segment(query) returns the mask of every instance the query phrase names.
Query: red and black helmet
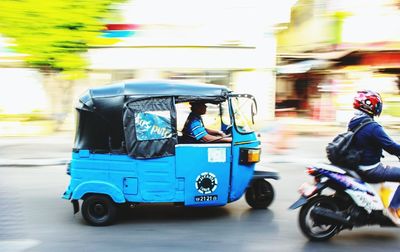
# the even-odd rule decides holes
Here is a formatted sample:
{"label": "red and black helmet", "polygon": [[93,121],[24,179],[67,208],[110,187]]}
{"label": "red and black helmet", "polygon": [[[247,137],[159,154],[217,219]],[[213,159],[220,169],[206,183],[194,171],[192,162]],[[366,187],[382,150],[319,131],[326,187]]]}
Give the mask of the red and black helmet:
{"label": "red and black helmet", "polygon": [[381,114],[382,110],[383,103],[380,94],[376,92],[368,90],[364,90],[362,91],[357,91],[357,93],[355,97],[354,98],[353,107],[370,115],[374,116],[378,116]]}

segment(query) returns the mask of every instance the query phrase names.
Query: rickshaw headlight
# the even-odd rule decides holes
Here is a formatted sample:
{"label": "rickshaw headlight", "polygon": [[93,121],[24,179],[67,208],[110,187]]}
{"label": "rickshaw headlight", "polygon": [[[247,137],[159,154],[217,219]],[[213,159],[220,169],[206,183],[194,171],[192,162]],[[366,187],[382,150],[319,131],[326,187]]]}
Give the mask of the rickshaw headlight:
{"label": "rickshaw headlight", "polygon": [[256,162],[260,161],[260,150],[249,150],[248,153],[248,162]]}
{"label": "rickshaw headlight", "polygon": [[260,159],[261,149],[257,148],[241,148],[240,151],[240,158],[239,163],[242,164],[247,164],[256,163],[260,161]]}

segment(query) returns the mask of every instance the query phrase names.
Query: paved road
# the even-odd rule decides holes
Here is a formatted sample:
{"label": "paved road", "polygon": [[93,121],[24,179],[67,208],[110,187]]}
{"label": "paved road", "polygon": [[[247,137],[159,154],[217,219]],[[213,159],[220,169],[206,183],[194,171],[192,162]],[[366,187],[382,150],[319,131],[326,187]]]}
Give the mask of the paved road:
{"label": "paved road", "polygon": [[[291,140],[293,148],[279,155],[272,155],[265,151],[262,162],[264,166],[279,170],[282,180],[272,182],[276,192],[276,199],[268,210],[252,210],[243,199],[220,208],[179,208],[169,205],[144,205],[125,212],[115,225],[107,227],[93,227],[86,225],[79,214],[73,216],[71,204],[60,197],[68,183],[68,177],[63,166],[28,166],[10,167],[4,166],[0,169],[0,252],[27,251],[31,252],[74,251],[213,251],[345,251],[354,250],[377,251],[397,251],[400,238],[399,229],[391,228],[367,227],[350,231],[345,231],[326,243],[309,243],[302,235],[297,225],[297,211],[288,211],[288,207],[297,197],[297,188],[303,181],[308,180],[304,172],[304,166],[308,163],[323,160],[323,147],[329,139],[321,137],[298,137]],[[0,157],[16,158],[27,157],[25,153],[38,157],[66,157],[70,148],[63,143],[62,138],[54,138],[41,144],[21,141],[17,148],[11,141],[0,149]]]}

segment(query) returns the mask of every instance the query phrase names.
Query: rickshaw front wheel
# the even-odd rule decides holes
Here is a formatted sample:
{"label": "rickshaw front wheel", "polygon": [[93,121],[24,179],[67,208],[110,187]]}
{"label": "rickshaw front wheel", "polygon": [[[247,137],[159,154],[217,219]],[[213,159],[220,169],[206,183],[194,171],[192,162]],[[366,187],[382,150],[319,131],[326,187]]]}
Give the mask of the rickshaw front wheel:
{"label": "rickshaw front wheel", "polygon": [[245,196],[246,201],[248,205],[255,209],[266,209],[272,202],[274,198],[274,190],[272,186],[269,182],[264,179],[256,179],[258,180],[253,180],[250,186],[247,190]]}
{"label": "rickshaw front wheel", "polygon": [[82,208],[81,209],[83,217],[88,224],[95,226],[106,226],[111,224],[115,221],[117,214],[117,209],[115,204],[108,196],[104,195],[90,195],[83,200]]}

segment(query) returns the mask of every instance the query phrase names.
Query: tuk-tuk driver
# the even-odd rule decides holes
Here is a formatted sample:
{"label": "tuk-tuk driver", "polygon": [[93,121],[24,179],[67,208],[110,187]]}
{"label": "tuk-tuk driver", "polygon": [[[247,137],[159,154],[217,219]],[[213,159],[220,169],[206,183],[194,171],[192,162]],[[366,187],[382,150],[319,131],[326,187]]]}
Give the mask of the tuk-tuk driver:
{"label": "tuk-tuk driver", "polygon": [[204,102],[191,102],[191,112],[188,117],[186,121],[182,132],[184,137],[191,140],[191,142],[207,143],[208,142],[218,142],[231,143],[233,138],[227,136],[224,132],[216,130],[210,129],[205,128],[202,120],[201,115],[205,114],[207,107]]}

